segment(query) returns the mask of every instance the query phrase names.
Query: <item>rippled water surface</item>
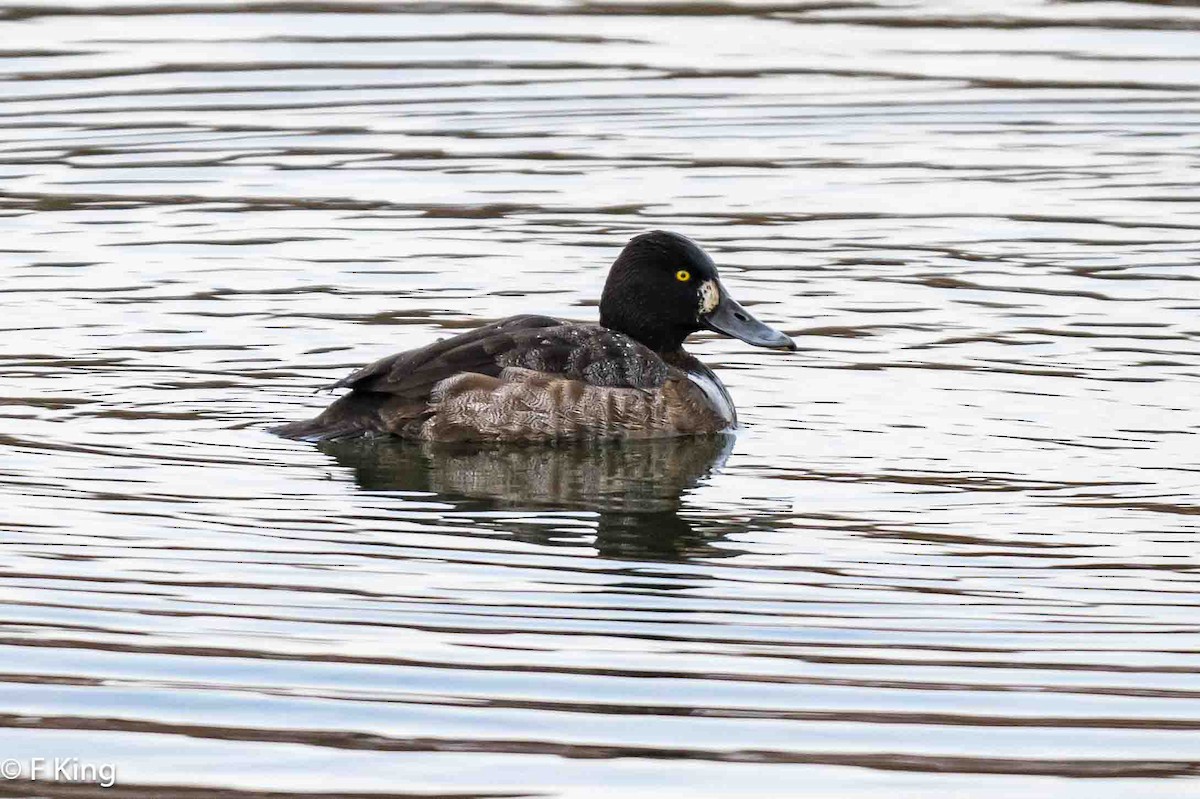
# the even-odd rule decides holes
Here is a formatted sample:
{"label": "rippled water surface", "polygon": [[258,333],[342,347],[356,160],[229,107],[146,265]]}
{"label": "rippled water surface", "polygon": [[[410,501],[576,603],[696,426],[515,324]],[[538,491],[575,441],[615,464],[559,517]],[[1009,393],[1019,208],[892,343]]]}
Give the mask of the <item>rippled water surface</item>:
{"label": "rippled water surface", "polygon": [[[457,797],[1194,797],[1200,794],[1200,390],[1200,9],[1195,3],[957,2],[407,2],[31,2],[0,8],[0,758],[67,757],[117,766],[116,796],[376,795]],[[736,439],[601,448],[449,450],[381,442],[317,447],[268,435],[269,425],[308,416],[330,399],[313,391],[368,360],[509,314],[533,311],[590,320],[608,264],[630,234],[657,226],[705,243],[740,299],[801,344],[786,355],[698,335],[693,352],[720,369],[745,426]],[[0,795],[92,796],[87,786],[0,781]]]}

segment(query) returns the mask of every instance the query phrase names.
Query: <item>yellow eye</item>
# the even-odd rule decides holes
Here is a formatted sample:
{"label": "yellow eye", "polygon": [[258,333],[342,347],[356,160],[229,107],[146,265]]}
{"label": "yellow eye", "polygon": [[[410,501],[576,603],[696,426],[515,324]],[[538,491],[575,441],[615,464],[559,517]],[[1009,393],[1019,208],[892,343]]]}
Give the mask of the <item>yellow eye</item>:
{"label": "yellow eye", "polygon": [[691,279],[691,275],[689,271],[685,270],[678,270],[675,275],[676,279],[681,282],[686,282]]}

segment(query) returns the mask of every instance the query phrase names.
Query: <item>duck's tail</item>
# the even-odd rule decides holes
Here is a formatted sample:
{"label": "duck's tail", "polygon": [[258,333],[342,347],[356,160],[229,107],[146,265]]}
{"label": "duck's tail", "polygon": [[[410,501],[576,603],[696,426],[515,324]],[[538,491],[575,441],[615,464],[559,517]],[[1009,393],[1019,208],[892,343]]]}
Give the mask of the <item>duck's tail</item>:
{"label": "duck's tail", "polygon": [[271,428],[270,432],[286,438],[315,442],[343,439],[371,434],[390,433],[396,420],[390,413],[384,413],[396,398],[386,394],[364,391],[354,391],[337,400],[316,417]]}

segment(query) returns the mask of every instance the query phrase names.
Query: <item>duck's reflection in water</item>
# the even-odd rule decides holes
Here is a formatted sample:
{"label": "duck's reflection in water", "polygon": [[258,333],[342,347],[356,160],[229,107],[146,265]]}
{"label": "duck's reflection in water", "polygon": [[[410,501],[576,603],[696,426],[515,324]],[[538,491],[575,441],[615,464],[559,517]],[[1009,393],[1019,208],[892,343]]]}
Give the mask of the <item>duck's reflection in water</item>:
{"label": "duck's reflection in water", "polygon": [[[385,437],[323,443],[320,448],[354,473],[355,480],[362,489],[431,492],[460,511],[529,510],[532,516],[548,509],[589,510],[599,514],[595,545],[601,555],[614,558],[672,560],[714,553],[708,543],[727,532],[691,522],[679,514],[685,494],[722,465],[733,448],[733,435],[632,442],[538,446],[458,445],[415,443]],[[518,523],[511,526],[512,536],[545,545],[561,539],[561,533],[538,524]]]}

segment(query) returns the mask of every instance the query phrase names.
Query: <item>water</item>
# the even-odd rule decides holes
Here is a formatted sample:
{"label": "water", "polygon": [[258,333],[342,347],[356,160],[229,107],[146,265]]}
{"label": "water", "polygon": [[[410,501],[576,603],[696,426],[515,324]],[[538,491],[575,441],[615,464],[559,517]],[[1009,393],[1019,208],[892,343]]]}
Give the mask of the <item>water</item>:
{"label": "water", "polygon": [[[488,797],[1194,797],[1200,790],[1200,667],[1198,487],[1200,9],[1188,3],[855,2],[151,3],[12,3],[0,14],[0,537],[0,758],[68,757],[117,767],[116,797],[178,796],[353,795]],[[368,360],[506,315],[531,311],[591,320],[607,266],[630,234],[661,226],[702,241],[743,303],[802,346],[785,355],[699,335],[692,350],[721,371],[745,423],[736,440],[557,450],[445,451],[389,443],[321,447],[273,438],[266,427],[312,414],[330,399],[313,391]],[[3,795],[91,796],[86,786],[0,781]]]}

